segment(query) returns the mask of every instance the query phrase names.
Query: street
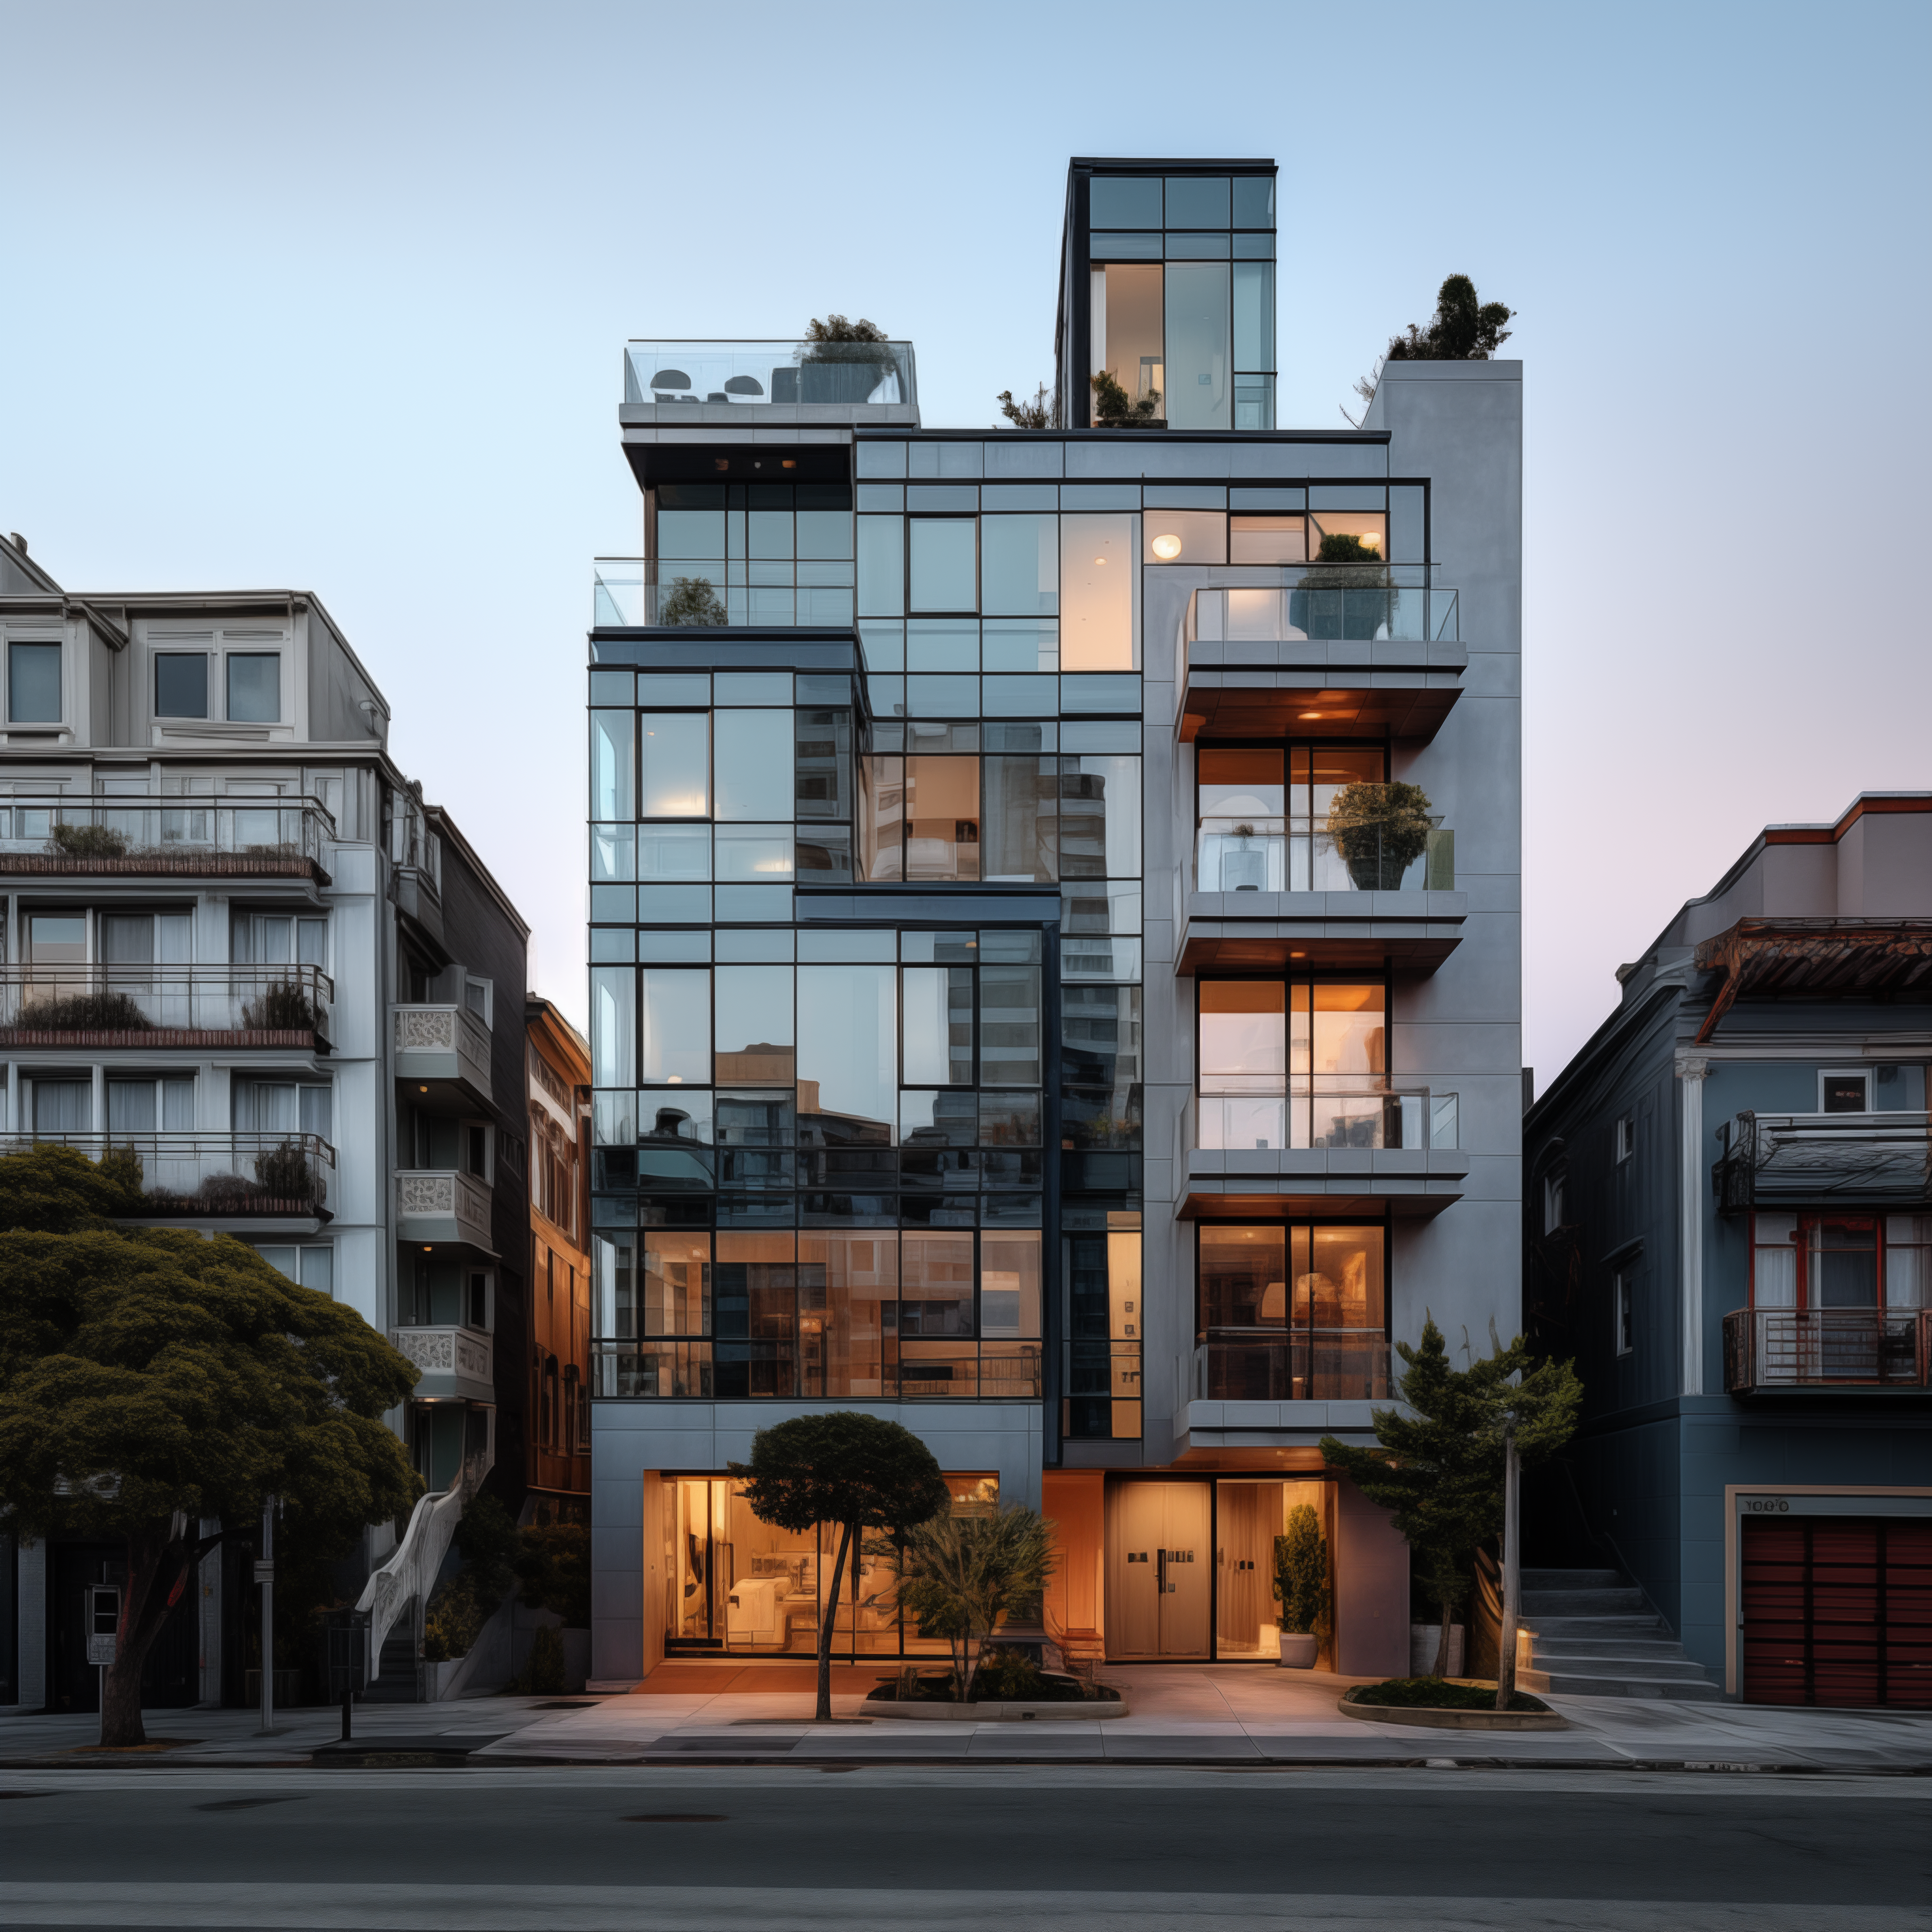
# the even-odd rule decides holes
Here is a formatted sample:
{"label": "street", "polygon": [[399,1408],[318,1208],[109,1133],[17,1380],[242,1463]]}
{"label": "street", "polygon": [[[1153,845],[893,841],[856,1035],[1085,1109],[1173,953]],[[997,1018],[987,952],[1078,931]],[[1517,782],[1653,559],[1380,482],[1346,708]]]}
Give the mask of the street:
{"label": "street", "polygon": [[394,1772],[144,1768],[0,1774],[0,1924],[438,1928],[891,1925],[1260,1928],[1374,1924],[1489,1928],[1932,1927],[1932,1784],[1914,1778],[1462,1771],[831,1767]]}

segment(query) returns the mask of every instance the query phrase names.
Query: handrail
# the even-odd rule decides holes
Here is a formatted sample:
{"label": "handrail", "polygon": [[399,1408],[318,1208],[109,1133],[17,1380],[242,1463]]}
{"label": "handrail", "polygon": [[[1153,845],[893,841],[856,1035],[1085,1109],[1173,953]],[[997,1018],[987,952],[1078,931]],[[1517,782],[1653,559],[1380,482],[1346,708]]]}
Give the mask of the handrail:
{"label": "handrail", "polygon": [[1906,1309],[1760,1309],[1730,1310],[1724,1320],[1724,1376],[1728,1394],[1801,1388],[1924,1388],[1932,1382],[1932,1311]]}
{"label": "handrail", "polygon": [[137,963],[90,962],[51,964],[43,962],[0,965],[0,1027],[46,1031],[293,1031],[326,1034],[334,994],[332,977],[315,964],[226,962]]}
{"label": "handrail", "polygon": [[369,1633],[365,1668],[378,1671],[383,1642],[412,1603],[426,1604],[464,1509],[494,1465],[494,1456],[487,1451],[466,1456],[454,1484],[444,1492],[424,1495],[416,1502],[404,1536],[388,1560],[370,1575],[355,1606],[356,1614],[368,1617]]}

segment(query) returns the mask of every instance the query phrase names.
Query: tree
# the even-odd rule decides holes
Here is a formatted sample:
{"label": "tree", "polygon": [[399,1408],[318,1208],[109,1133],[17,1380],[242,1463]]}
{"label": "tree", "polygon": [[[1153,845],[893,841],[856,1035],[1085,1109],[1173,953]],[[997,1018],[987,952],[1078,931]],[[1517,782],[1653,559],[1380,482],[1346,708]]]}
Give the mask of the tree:
{"label": "tree", "polygon": [[673,580],[670,594],[661,602],[657,614],[658,624],[666,626],[722,626],[728,622],[727,610],[708,579],[680,576]]}
{"label": "tree", "polygon": [[104,1687],[103,1742],[124,1747],[144,1742],[139,1692],[145,1658],[198,1562],[223,1533],[199,1534],[203,1519],[238,1527],[257,1520],[267,1497],[282,1498],[305,1534],[330,1542],[408,1509],[422,1486],[382,1416],[406,1399],[418,1371],[350,1308],[288,1280],[241,1241],[184,1231],[115,1226],[110,1216],[138,1210],[125,1178],[64,1148],[40,1146],[0,1162],[0,1504],[29,1537],[68,1532],[124,1543],[128,1559],[116,1655]]}
{"label": "tree", "polygon": [[956,1696],[963,1702],[972,1696],[985,1644],[1000,1619],[1017,1606],[1036,1600],[1054,1569],[1053,1524],[1030,1509],[1016,1505],[989,1516],[936,1515],[910,1530],[896,1553],[900,1577],[895,1590],[896,1606],[916,1622],[922,1631],[946,1636],[952,1652]]}
{"label": "tree", "polygon": [[1451,274],[1440,285],[1437,310],[1425,330],[1412,323],[1406,334],[1391,338],[1385,360],[1487,360],[1510,335],[1505,326],[1516,313],[1499,302],[1479,304],[1475,285],[1466,274]]}
{"label": "tree", "polygon": [[818,1651],[817,1720],[830,1718],[830,1648],[841,1588],[856,1532],[879,1529],[896,1540],[949,1506],[951,1499],[938,1462],[924,1443],[904,1426],[857,1412],[800,1415],[756,1432],[748,1465],[730,1464],[732,1474],[747,1478],[743,1498],[758,1520],[796,1534],[813,1532],[822,1523],[838,1526],[839,1541],[830,1588],[824,1592]]}
{"label": "tree", "polygon": [[[842,314],[830,313],[824,319],[814,318],[808,322],[804,339],[807,344],[883,344],[890,340],[886,332],[863,317],[854,322]],[[839,359],[835,356],[814,359]]]}
{"label": "tree", "polygon": [[1304,1503],[1291,1510],[1286,1533],[1275,1537],[1274,1595],[1281,1605],[1278,1624],[1284,1632],[1306,1634],[1315,1633],[1325,1617],[1328,1606],[1328,1580],[1327,1544],[1317,1513],[1312,1505]]}
{"label": "tree", "polygon": [[1441,1330],[1426,1318],[1420,1346],[1396,1345],[1405,1366],[1396,1392],[1408,1411],[1377,1408],[1371,1415],[1378,1448],[1362,1449],[1326,1435],[1319,1444],[1328,1462],[1348,1474],[1369,1500],[1392,1512],[1395,1526],[1415,1551],[1442,1616],[1436,1675],[1448,1672],[1450,1627],[1476,1548],[1500,1532],[1503,1517],[1504,1415],[1514,1411],[1518,1453],[1526,1466],[1552,1454],[1573,1432],[1582,1390],[1572,1364],[1537,1363],[1520,1334],[1506,1346],[1492,1337],[1492,1352],[1460,1370],[1452,1366]]}
{"label": "tree", "polygon": [[1031,398],[1016,401],[1011,389],[1000,392],[998,398],[1002,416],[1015,427],[1020,429],[1042,430],[1059,427],[1058,399],[1042,381]]}
{"label": "tree", "polygon": [[1094,412],[1096,427],[1130,427],[1158,422],[1161,392],[1153,388],[1137,399],[1132,397],[1111,373],[1102,369],[1090,379],[1094,396]]}

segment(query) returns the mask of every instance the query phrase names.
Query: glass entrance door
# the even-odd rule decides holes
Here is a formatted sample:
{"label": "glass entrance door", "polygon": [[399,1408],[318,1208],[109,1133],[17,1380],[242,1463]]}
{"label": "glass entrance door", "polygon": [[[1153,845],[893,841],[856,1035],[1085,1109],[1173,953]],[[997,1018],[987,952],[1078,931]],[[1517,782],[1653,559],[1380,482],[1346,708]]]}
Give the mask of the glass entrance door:
{"label": "glass entrance door", "polygon": [[1133,1480],[1117,1484],[1108,1490],[1108,1654],[1116,1658],[1205,1658],[1209,1656],[1213,1569],[1210,1531],[1211,1490],[1206,1483]]}

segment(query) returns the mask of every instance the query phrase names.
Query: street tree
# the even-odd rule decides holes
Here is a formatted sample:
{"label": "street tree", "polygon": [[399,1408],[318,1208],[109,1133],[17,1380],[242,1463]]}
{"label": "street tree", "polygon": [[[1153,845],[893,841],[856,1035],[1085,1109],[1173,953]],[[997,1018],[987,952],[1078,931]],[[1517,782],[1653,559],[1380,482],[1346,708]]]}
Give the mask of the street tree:
{"label": "street tree", "polygon": [[756,1432],[748,1464],[730,1464],[731,1474],[746,1479],[743,1498],[757,1519],[795,1535],[814,1532],[820,1523],[838,1526],[839,1540],[830,1586],[824,1591],[818,1640],[816,1718],[830,1719],[830,1650],[842,1586],[855,1534],[874,1528],[896,1539],[950,1507],[950,1496],[938,1462],[924,1442],[904,1426],[856,1411],[798,1416]]}
{"label": "street tree", "polygon": [[1582,1390],[1572,1364],[1536,1361],[1520,1334],[1505,1346],[1493,1336],[1491,1352],[1456,1369],[1438,1327],[1428,1318],[1418,1346],[1396,1345],[1405,1366],[1396,1390],[1406,1408],[1376,1408],[1371,1418],[1378,1448],[1364,1449],[1326,1435],[1319,1444],[1328,1463],[1348,1474],[1368,1499],[1391,1512],[1394,1525],[1415,1552],[1419,1568],[1438,1607],[1441,1627],[1435,1675],[1448,1674],[1450,1630],[1477,1548],[1499,1532],[1504,1520],[1504,1416],[1514,1412],[1518,1454],[1526,1467],[1552,1455],[1573,1433]]}
{"label": "street tree", "polygon": [[146,1655],[200,1560],[224,1532],[201,1532],[205,1520],[235,1529],[258,1520],[266,1498],[280,1498],[307,1535],[332,1543],[408,1509],[421,1487],[400,1443],[380,1419],[406,1397],[418,1371],[350,1308],[290,1280],[237,1239],[126,1225],[114,1217],[139,1211],[138,1173],[53,1145],[0,1158],[0,1504],[26,1536],[74,1534],[122,1543],[128,1555],[116,1653],[104,1684],[102,1741],[116,1747],[143,1743],[140,1684]]}

